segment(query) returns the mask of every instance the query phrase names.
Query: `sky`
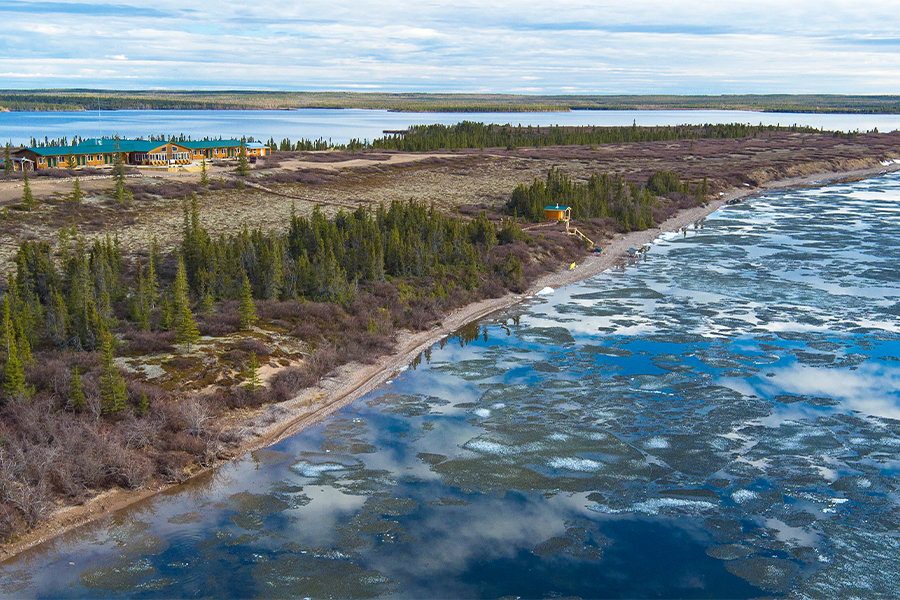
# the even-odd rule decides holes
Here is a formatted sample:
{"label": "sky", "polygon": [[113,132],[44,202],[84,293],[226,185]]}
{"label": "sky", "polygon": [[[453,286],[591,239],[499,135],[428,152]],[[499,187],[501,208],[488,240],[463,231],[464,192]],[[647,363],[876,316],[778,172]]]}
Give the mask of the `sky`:
{"label": "sky", "polygon": [[254,89],[265,90],[578,94],[700,94],[781,93],[900,94],[900,0],[887,0],[876,3],[820,0],[612,1],[498,1],[286,0],[92,0],[0,0],[0,88],[205,89]]}

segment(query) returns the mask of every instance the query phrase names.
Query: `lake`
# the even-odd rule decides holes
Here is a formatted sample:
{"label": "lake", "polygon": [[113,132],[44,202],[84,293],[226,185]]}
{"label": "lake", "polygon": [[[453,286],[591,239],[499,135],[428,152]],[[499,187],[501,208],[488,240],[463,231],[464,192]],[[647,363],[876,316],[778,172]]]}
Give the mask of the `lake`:
{"label": "lake", "polygon": [[9,596],[206,597],[472,598],[569,596],[613,598],[892,597],[900,585],[900,239],[900,174],[860,182],[768,192],[719,210],[700,223],[657,240],[643,260],[522,303],[463,329],[432,347],[396,379],[317,426],[188,483],[43,544],[0,567],[0,592]]}
{"label": "lake", "polygon": [[0,112],[0,141],[27,144],[32,137],[56,139],[64,136],[71,140],[75,135],[85,138],[117,135],[123,137],[187,135],[194,139],[251,136],[259,140],[288,138],[295,142],[302,138],[313,140],[320,138],[346,144],[351,138],[371,140],[382,136],[384,130],[401,130],[416,124],[453,124],[465,120],[497,124],[548,125],[645,126],[716,123],[743,123],[773,125],[798,125],[842,131],[867,131],[877,128],[881,133],[900,129],[900,115],[863,115],[768,113],[712,110],[608,111],[582,111],[539,113],[400,113],[381,110],[345,109],[303,109],[294,111],[233,110],[211,111],[181,110],[141,110],[62,112]]}

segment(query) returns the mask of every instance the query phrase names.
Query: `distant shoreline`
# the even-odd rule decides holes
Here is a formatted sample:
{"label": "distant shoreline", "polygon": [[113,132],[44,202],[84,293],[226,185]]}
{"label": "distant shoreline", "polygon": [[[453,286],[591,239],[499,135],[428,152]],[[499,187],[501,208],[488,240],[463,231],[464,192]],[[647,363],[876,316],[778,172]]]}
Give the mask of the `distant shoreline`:
{"label": "distant shoreline", "polygon": [[[424,350],[466,324],[482,319],[531,297],[545,287],[557,288],[582,281],[612,268],[626,260],[628,248],[651,243],[665,232],[677,231],[704,218],[727,203],[771,190],[791,187],[824,185],[843,180],[859,180],[900,170],[899,164],[839,172],[826,172],[768,182],[759,188],[732,189],[706,205],[681,211],[657,227],[621,235],[608,244],[602,254],[589,256],[574,269],[565,268],[540,278],[524,294],[508,294],[500,298],[485,300],[465,306],[447,315],[438,326],[423,332],[401,332],[394,353],[380,358],[372,365],[344,365],[336,374],[288,401],[267,406],[254,418],[245,423],[245,428],[252,437],[235,453],[235,458],[276,443],[322,421],[366,394],[380,387],[405,369]],[[110,490],[81,505],[62,509],[46,522],[16,542],[0,548],[0,562],[4,562],[33,547],[89,522],[168,490],[175,489],[182,484],[168,484],[159,487],[134,491]],[[234,458],[195,472],[193,479],[220,467]]]}
{"label": "distant shoreline", "polygon": [[880,115],[900,114],[900,95],[768,94],[718,95],[606,95],[600,94],[564,95],[448,93],[392,93],[328,91],[324,92],[239,90],[201,91],[183,90],[0,89],[0,111],[86,111],[101,110],[287,110],[308,108],[331,109],[351,108],[388,110],[402,112],[564,112],[579,110],[733,110],[760,112],[815,114]]}

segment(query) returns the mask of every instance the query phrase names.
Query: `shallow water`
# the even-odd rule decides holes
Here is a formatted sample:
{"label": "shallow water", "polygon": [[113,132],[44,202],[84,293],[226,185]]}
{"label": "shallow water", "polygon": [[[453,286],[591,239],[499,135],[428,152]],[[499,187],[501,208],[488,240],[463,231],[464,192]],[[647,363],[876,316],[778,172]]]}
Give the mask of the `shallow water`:
{"label": "shallow water", "polygon": [[857,183],[770,193],[718,211],[698,225],[659,240],[644,260],[509,309],[436,344],[413,369],[318,426],[242,459],[177,491],[161,495],[34,549],[1,568],[0,592],[10,596],[213,597],[613,597],[891,597],[899,583],[900,381],[900,176],[892,175]]}

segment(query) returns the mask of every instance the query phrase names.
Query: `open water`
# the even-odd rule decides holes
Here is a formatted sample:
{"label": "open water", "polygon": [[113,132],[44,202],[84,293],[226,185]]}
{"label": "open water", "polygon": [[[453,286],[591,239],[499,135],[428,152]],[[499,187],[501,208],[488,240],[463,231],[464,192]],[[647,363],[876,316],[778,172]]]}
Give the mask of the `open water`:
{"label": "open water", "polygon": [[290,111],[238,110],[205,111],[191,110],[137,110],[62,112],[0,112],[0,143],[27,144],[32,137],[56,139],[65,136],[70,140],[77,135],[83,138],[118,135],[123,137],[187,135],[195,139],[252,137],[263,141],[273,138],[277,141],[287,138],[295,142],[303,138],[314,140],[320,138],[346,144],[351,138],[372,140],[383,136],[383,130],[403,130],[411,125],[439,123],[448,125],[464,121],[532,126],[567,125],[628,126],[634,123],[643,126],[719,123],[743,123],[773,125],[798,125],[840,131],[868,131],[876,128],[883,133],[900,129],[900,115],[851,115],[829,114],[765,113],[745,111],[697,110],[623,111],[582,111],[539,113],[399,113],[382,110],[361,110],[302,109]]}
{"label": "open water", "polygon": [[441,598],[445,597],[726,598],[890,598],[900,587],[900,199],[900,174],[853,183],[771,192],[717,211],[700,224],[658,240],[643,260],[534,299],[462,330],[430,349],[402,375],[317,427],[239,460],[177,491],[166,493],[37,547],[0,568],[0,592],[9,596]]}

